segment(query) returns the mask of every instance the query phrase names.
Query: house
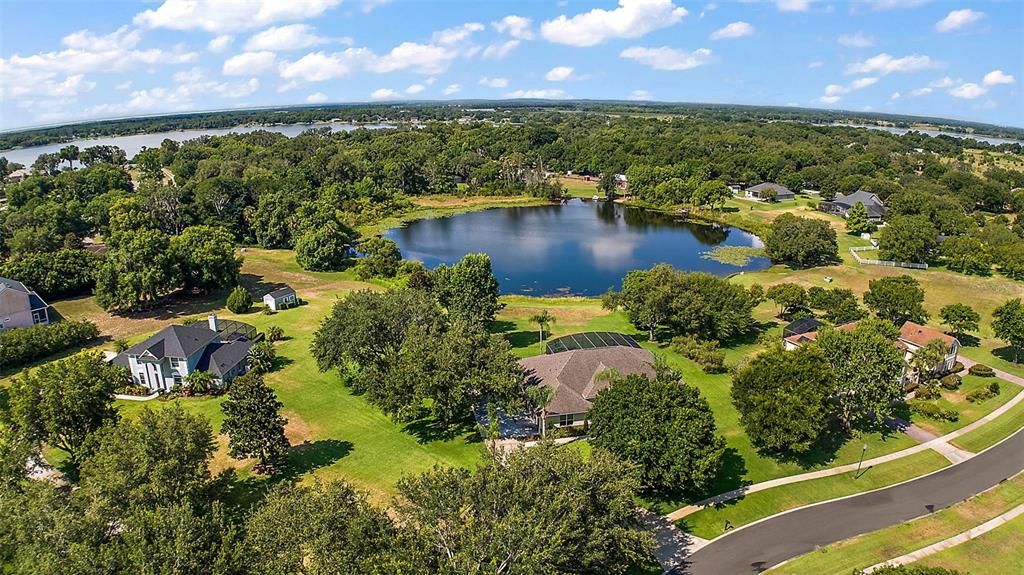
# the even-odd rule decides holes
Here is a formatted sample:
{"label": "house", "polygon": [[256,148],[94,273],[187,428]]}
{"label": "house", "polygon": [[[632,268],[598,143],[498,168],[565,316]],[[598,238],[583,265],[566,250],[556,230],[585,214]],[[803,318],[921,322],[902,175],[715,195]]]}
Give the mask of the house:
{"label": "house", "polygon": [[744,188],[746,187],[746,182],[728,182],[727,186],[734,195],[742,193]]}
{"label": "house", "polygon": [[846,218],[850,209],[858,202],[862,203],[865,207],[867,211],[869,221],[880,222],[885,216],[887,209],[881,199],[876,194],[860,190],[847,195],[839,195],[831,201],[824,201],[819,204],[819,210],[828,213],[839,215]]}
{"label": "house", "polygon": [[779,184],[769,182],[765,182],[747,188],[743,191],[746,198],[751,199],[769,201],[777,201],[792,200],[796,198],[794,192],[786,187]]}
{"label": "house", "polygon": [[616,187],[620,189],[626,189],[628,186],[628,177],[624,174],[615,174],[614,177],[616,183]]}
{"label": "house", "polygon": [[[958,359],[958,352],[961,345],[957,338],[948,335],[938,330],[911,321],[907,321],[901,326],[899,335],[894,344],[904,352],[904,359],[908,366],[916,353],[933,341],[938,340],[943,342],[946,352],[944,358],[932,369],[936,372],[941,373],[951,372]],[[784,332],[783,343],[785,350],[790,351],[816,340],[821,325],[800,333],[788,333],[801,331],[805,326],[792,326],[804,320],[798,320],[789,325]],[[833,329],[842,330],[853,330],[859,323],[855,321],[837,326]],[[903,375],[904,380],[909,375],[906,369]]]}
{"label": "house", "polygon": [[156,392],[169,391],[173,385],[181,385],[185,377],[198,370],[212,373],[218,385],[222,385],[246,371],[247,366],[246,357],[256,338],[255,329],[239,322],[219,322],[216,315],[209,315],[207,323],[168,326],[149,338],[117,355],[111,362],[126,367],[130,370],[134,383]]}
{"label": "house", "polygon": [[6,177],[6,181],[14,183],[20,182],[31,175],[31,169],[27,168],[21,168],[10,172]]}
{"label": "house", "polygon": [[[802,320],[797,320],[788,325],[784,330],[783,337],[783,346],[785,350],[791,351],[808,343],[815,341],[821,328],[825,326],[824,323],[812,318],[807,319],[812,319],[813,323]],[[836,327],[833,329],[847,331],[855,329],[858,323],[856,320]],[[806,328],[806,331],[801,331]]]}
{"label": "house", "polygon": [[291,288],[287,286],[271,291],[263,296],[263,302],[271,310],[276,311],[289,308],[298,305],[298,298],[296,292]]}
{"label": "house", "polygon": [[655,375],[653,354],[643,348],[620,345],[606,347],[569,350],[527,358],[519,362],[525,372],[527,384],[549,387],[553,390],[553,396],[549,404],[536,412],[533,417],[543,436],[549,428],[573,426],[583,426],[595,396],[610,384],[605,375],[612,369],[621,376],[642,374],[653,379]]}
{"label": "house", "polygon": [[34,291],[25,286],[22,282],[0,277],[0,331],[13,328],[29,327],[39,324],[49,324],[51,320],[48,304]]}
{"label": "house", "polygon": [[908,363],[919,350],[935,340],[943,342],[946,353],[942,361],[933,368],[935,372],[946,373],[952,370],[957,361],[958,351],[961,345],[958,339],[943,332],[911,321],[906,321],[901,327],[897,344],[900,348],[905,350],[905,359]]}

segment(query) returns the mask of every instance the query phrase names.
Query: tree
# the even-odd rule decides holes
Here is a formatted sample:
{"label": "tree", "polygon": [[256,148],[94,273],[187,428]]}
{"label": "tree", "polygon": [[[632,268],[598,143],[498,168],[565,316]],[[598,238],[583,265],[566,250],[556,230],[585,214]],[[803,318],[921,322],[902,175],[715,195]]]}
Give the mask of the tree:
{"label": "tree", "polygon": [[940,309],[939,315],[944,325],[947,325],[954,335],[959,338],[967,332],[978,331],[981,317],[974,309],[965,304],[959,303],[947,305]]}
{"label": "tree", "polygon": [[257,457],[259,462],[255,469],[258,473],[266,471],[284,455],[289,446],[283,430],[287,420],[278,413],[283,404],[278,401],[275,392],[265,384],[260,374],[248,373],[232,380],[226,399],[222,404],[221,408],[225,416],[221,429],[229,437],[229,455],[235,458]]}
{"label": "tree", "polygon": [[909,362],[909,367],[913,375],[914,380],[918,385],[922,384],[925,379],[935,374],[937,368],[941,368],[945,357],[949,347],[939,338],[930,342],[915,352]]}
{"label": "tree", "polygon": [[452,266],[441,265],[433,271],[435,281],[434,292],[441,305],[447,309],[450,317],[454,320],[462,320],[467,322],[483,324],[493,321],[495,315],[500,308],[498,283],[492,272],[490,257],[486,254],[479,253],[465,255],[459,262]]}
{"label": "tree", "polygon": [[82,488],[89,496],[123,512],[130,506],[137,505],[148,507],[167,506],[190,501],[194,504],[199,503],[200,493],[211,480],[209,466],[215,447],[212,429],[208,420],[203,416],[186,412],[178,403],[172,406],[156,410],[145,408],[134,417],[109,424],[98,430],[93,438],[96,444],[96,450],[83,461],[80,475]]}
{"label": "tree", "polygon": [[675,270],[667,264],[659,264],[648,270],[630,270],[622,280],[622,292],[610,292],[602,298],[603,307],[612,310],[622,307],[625,309],[630,321],[635,327],[647,331],[650,341],[655,341],[655,330],[666,321],[671,311],[671,306],[674,298],[672,287]]}
{"label": "tree", "polygon": [[929,314],[922,308],[925,295],[917,280],[907,274],[894,277],[886,277],[869,281],[869,289],[863,296],[864,301],[868,308],[875,313],[877,317],[888,320],[898,326],[909,320],[918,323],[927,321]]}
{"label": "tree", "polygon": [[421,416],[427,404],[430,414],[445,428],[469,414],[472,405],[486,397],[492,401],[511,405],[518,397],[523,379],[523,374],[507,340],[498,334],[490,334],[479,325],[456,321],[446,329],[440,327],[428,328],[414,323],[409,327],[396,358],[388,364],[385,370],[366,379],[371,382],[367,391],[368,398],[387,412],[401,419],[408,420]]}
{"label": "tree", "polygon": [[7,260],[0,269],[3,276],[21,281],[44,296],[57,296],[76,295],[91,288],[95,281],[95,269],[99,262],[96,257],[83,250],[77,249],[61,249],[54,251],[29,253]]}
{"label": "tree", "polygon": [[273,368],[274,362],[276,358],[276,353],[272,343],[268,341],[262,341],[253,345],[248,352],[246,359],[249,369],[256,374],[264,374],[270,372]]}
{"label": "tree", "polygon": [[10,389],[10,415],[17,428],[33,440],[44,442],[70,453],[72,465],[77,466],[85,454],[83,450],[88,435],[119,416],[113,404],[113,394],[131,381],[124,368],[107,364],[98,353],[83,353],[61,360],[45,364],[31,371],[27,370],[13,380]]}
{"label": "tree", "polygon": [[204,394],[209,392],[213,387],[215,383],[215,378],[211,372],[199,370],[196,370],[189,373],[184,379],[184,391],[188,394]]}
{"label": "tree", "polygon": [[731,198],[732,194],[726,184],[719,180],[710,180],[701,183],[696,189],[691,196],[691,203],[698,206],[712,209],[716,209],[724,205],[727,199]]}
{"label": "tree", "polygon": [[905,366],[901,352],[894,344],[899,332],[890,324],[879,320],[863,320],[853,329],[840,329],[826,328],[820,331],[816,341],[834,375],[835,387],[830,391],[836,416],[846,430],[868,421],[873,421],[892,413],[894,404],[903,397],[903,388],[900,377]]}
{"label": "tree", "polygon": [[270,325],[266,331],[266,335],[267,341],[274,342],[282,340],[284,337],[284,329],[277,325]]}
{"label": "tree", "polygon": [[181,285],[179,269],[170,250],[168,237],[157,230],[144,229],[133,232],[122,232],[115,235],[119,238],[116,244],[105,257],[97,272],[95,294],[97,304],[107,311],[134,311],[154,303],[161,297]]}
{"label": "tree", "polygon": [[241,314],[247,313],[251,309],[253,302],[251,295],[248,290],[241,286],[236,286],[229,294],[226,301],[226,306],[232,313]]}
{"label": "tree", "polygon": [[778,307],[780,316],[786,316],[799,310],[804,309],[807,303],[807,294],[803,287],[792,283],[781,283],[771,286],[765,293],[766,297],[774,302]]}
{"label": "tree", "polygon": [[396,243],[390,239],[379,236],[374,236],[360,243],[359,248],[365,255],[359,259],[356,269],[357,276],[362,279],[376,277],[393,278],[397,273],[399,264],[401,260],[401,253]]}
{"label": "tree", "polygon": [[732,400],[740,414],[740,422],[755,446],[763,452],[787,452],[801,454],[808,452],[816,441],[827,432],[830,413],[829,397],[834,384],[834,376],[820,349],[813,345],[786,352],[777,346],[757,356],[733,376]]}
{"label": "tree", "polygon": [[392,572],[461,573],[577,573],[583,575],[621,575],[649,561],[653,543],[635,511],[635,498],[640,484],[636,467],[619,461],[604,449],[595,449],[587,459],[578,451],[543,443],[535,447],[503,453],[491,452],[475,472],[455,467],[437,467],[421,475],[400,479],[398,509],[403,526],[397,558],[412,565]]}
{"label": "tree", "polygon": [[859,304],[856,296],[852,290],[840,288],[830,289],[813,286],[807,290],[807,305],[812,309],[822,311],[825,319],[834,324],[839,325],[861,319],[866,316],[866,312]]}
{"label": "tree", "polygon": [[992,326],[996,336],[1007,342],[1013,350],[1014,362],[1020,363],[1021,359],[1021,354],[1024,349],[1024,301],[1020,298],[1015,298],[1007,301],[994,310]]}
{"label": "tree", "polygon": [[945,261],[947,266],[950,270],[968,274],[989,275],[993,264],[993,259],[987,244],[976,237],[970,236],[955,236],[946,239],[939,247],[939,252]]}
{"label": "tree", "polygon": [[544,338],[544,331],[548,326],[556,321],[556,318],[549,313],[545,308],[541,312],[530,317],[530,321],[538,325],[539,329],[539,341],[542,345]]}
{"label": "tree", "polygon": [[606,449],[639,467],[645,486],[652,489],[670,489],[699,494],[708,488],[720,469],[725,446],[725,440],[718,434],[710,406],[697,388],[686,384],[673,374],[665,374],[652,381],[642,374],[632,374],[625,377],[614,377],[609,386],[597,394],[588,415],[591,423],[590,434],[594,446]]}
{"label": "tree", "polygon": [[191,226],[183,230],[181,234],[172,238],[170,247],[180,267],[186,288],[197,288],[205,292],[211,290],[226,288],[237,284],[242,259],[234,254],[234,240],[230,232],[222,227],[200,226]]}
{"label": "tree", "polygon": [[318,271],[334,271],[343,269],[352,255],[350,234],[335,223],[329,223],[324,226],[311,227],[300,236],[295,245],[297,263],[305,270]]}
{"label": "tree", "polygon": [[61,148],[58,153],[59,159],[68,163],[68,169],[72,169],[73,165],[73,162],[79,160],[80,151],[77,145],[68,145]]}
{"label": "tree", "polygon": [[847,214],[846,221],[846,228],[848,232],[855,234],[860,234],[872,231],[874,226],[868,221],[868,214],[866,208],[863,203],[858,201],[850,209]]}
{"label": "tree", "polygon": [[601,173],[598,183],[598,191],[602,192],[608,200],[612,200],[615,198],[617,187],[617,181],[615,173],[610,170],[606,170]]}
{"label": "tree", "polygon": [[765,239],[765,252],[773,262],[786,264],[796,268],[802,268],[833,264],[839,261],[837,235],[826,221],[810,218],[804,218],[785,213],[775,219]]}
{"label": "tree", "polygon": [[250,571],[281,574],[386,573],[391,550],[398,537],[396,528],[387,514],[373,507],[364,496],[346,482],[334,481],[325,483],[317,481],[307,488],[283,484],[272,489],[263,502],[246,520],[244,549]]}
{"label": "tree", "polygon": [[887,224],[879,233],[878,244],[881,258],[887,260],[924,263],[930,259],[937,240],[938,232],[927,216],[919,215],[917,216],[898,216],[889,220]]}

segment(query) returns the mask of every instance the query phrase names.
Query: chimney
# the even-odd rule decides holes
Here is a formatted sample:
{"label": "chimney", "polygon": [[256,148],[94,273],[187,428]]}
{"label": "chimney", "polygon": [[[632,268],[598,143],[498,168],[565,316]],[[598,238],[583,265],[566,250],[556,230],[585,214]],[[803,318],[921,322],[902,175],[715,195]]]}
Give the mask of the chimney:
{"label": "chimney", "polygon": [[219,332],[218,321],[216,314],[209,314],[208,321],[209,329],[216,332]]}

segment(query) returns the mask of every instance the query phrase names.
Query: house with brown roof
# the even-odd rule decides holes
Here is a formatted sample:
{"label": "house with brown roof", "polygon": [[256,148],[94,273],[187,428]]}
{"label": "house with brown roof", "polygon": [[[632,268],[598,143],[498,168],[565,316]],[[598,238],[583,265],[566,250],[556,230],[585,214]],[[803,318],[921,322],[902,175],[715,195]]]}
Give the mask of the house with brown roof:
{"label": "house with brown roof", "polygon": [[655,375],[653,354],[643,348],[624,346],[610,346],[597,348],[577,349],[527,358],[520,361],[520,365],[525,369],[527,384],[549,387],[553,390],[553,396],[549,404],[537,410],[533,415],[542,436],[550,429],[560,427],[583,426],[595,396],[610,385],[609,376],[610,369],[621,376],[641,374],[653,379]]}

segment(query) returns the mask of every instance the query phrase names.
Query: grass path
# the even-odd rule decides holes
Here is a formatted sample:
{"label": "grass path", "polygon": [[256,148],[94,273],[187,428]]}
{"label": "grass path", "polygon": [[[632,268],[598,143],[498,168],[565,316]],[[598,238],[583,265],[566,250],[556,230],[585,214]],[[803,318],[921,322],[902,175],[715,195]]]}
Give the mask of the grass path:
{"label": "grass path", "polygon": [[[961,533],[965,530],[982,523],[1024,502],[1024,475],[1020,475],[994,488],[954,506],[924,517],[830,545],[792,560],[770,571],[774,575],[847,575],[857,569],[862,569],[925,547]],[[1017,543],[1017,553],[1024,553],[1024,543]]]}

